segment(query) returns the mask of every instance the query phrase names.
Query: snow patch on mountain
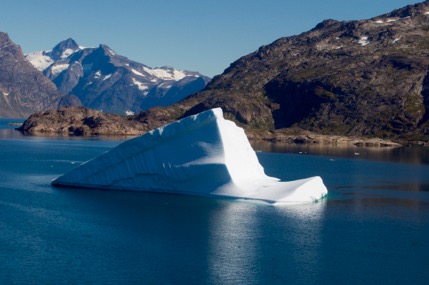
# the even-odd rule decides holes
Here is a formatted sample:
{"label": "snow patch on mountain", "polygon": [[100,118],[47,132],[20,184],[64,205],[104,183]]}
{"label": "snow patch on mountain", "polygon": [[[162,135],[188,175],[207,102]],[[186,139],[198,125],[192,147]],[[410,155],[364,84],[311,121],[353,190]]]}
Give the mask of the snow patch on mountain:
{"label": "snow patch on mountain", "polygon": [[159,88],[168,89],[170,88],[174,85],[169,82],[165,82],[163,83],[162,83],[157,86],[161,87]]}
{"label": "snow patch on mountain", "polygon": [[145,75],[140,72],[132,68],[131,71],[135,74],[139,76],[145,77],[143,76]]}
{"label": "snow patch on mountain", "polygon": [[388,23],[395,22],[399,20],[398,18],[390,18],[385,21]]}
{"label": "snow patch on mountain", "polygon": [[52,74],[56,75],[67,69],[69,66],[69,64],[64,63],[62,64],[56,64],[52,66],[51,70]]}
{"label": "snow patch on mountain", "polygon": [[358,44],[362,45],[360,46],[365,46],[369,44],[368,37],[364,36],[363,36],[358,40]]}
{"label": "snow patch on mountain", "polygon": [[132,78],[133,84],[137,86],[139,90],[143,91],[148,89],[149,87],[145,84],[139,81],[134,78]]}
{"label": "snow patch on mountain", "polygon": [[[26,59],[37,69],[41,71],[43,71],[56,62],[56,61],[53,57],[53,50],[48,50],[44,51],[38,51],[30,53],[25,55]],[[67,48],[63,50],[60,56],[60,60],[63,60],[67,58],[71,55],[80,50],[84,49],[85,47],[78,46],[80,47],[76,49]]]}
{"label": "snow patch on mountain", "polygon": [[152,68],[143,67],[145,72],[160,79],[167,80],[173,80],[178,81],[186,77],[186,74],[182,71],[171,69],[156,68],[150,69]]}
{"label": "snow patch on mountain", "polygon": [[46,54],[48,52],[43,51],[40,51],[36,52],[30,53],[26,55],[26,59],[37,69],[40,71],[44,71],[47,68],[52,64],[54,63],[54,61],[51,57]]}
{"label": "snow patch on mountain", "polygon": [[108,74],[106,75],[101,79],[104,81],[108,79],[112,76],[112,74]]}
{"label": "snow patch on mountain", "polygon": [[66,58],[75,52],[75,50],[71,49],[68,49],[64,50],[64,51],[61,56],[61,59],[65,59]]}
{"label": "snow patch on mountain", "polygon": [[113,56],[117,55],[115,54],[117,53],[112,50],[112,49],[109,48],[107,49],[109,53]]}

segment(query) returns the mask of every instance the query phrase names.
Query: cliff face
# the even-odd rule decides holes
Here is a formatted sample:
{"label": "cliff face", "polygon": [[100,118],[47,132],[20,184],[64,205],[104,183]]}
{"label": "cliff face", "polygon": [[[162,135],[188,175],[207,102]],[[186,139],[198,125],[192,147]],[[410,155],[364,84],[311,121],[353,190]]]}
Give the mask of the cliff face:
{"label": "cliff face", "polygon": [[30,63],[26,60],[22,52],[21,48],[12,42],[7,34],[0,32],[0,117],[26,117],[35,112],[51,108],[56,108],[61,98],[62,94],[51,81],[47,78]]}

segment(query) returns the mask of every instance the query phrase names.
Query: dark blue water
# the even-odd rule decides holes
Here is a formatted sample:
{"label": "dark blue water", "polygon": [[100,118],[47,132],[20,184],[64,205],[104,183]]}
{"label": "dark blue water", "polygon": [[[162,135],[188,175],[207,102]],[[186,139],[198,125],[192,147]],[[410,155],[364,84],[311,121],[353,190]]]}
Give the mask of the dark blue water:
{"label": "dark blue water", "polygon": [[[350,157],[321,154],[260,152],[258,156],[267,174],[287,180],[320,175],[329,189],[329,196],[319,203],[282,207],[276,207],[255,203],[187,196],[143,193],[51,188],[50,181],[84,161],[104,152],[120,142],[114,140],[23,137],[1,120],[4,129],[0,131],[0,284],[304,284],[429,284],[429,165],[421,162],[398,163],[393,152],[391,159],[364,159],[352,149]],[[416,150],[408,149],[411,157]]]}

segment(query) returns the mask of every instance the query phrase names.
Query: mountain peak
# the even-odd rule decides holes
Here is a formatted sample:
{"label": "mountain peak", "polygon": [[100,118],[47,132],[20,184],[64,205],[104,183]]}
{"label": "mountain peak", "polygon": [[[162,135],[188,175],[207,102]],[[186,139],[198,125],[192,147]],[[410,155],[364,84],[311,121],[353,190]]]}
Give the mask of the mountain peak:
{"label": "mountain peak", "polygon": [[100,44],[98,48],[95,49],[99,52],[97,53],[101,53],[110,57],[110,56],[114,56],[117,55],[115,51],[111,49],[108,45],[104,44]]}
{"label": "mountain peak", "polygon": [[178,70],[171,67],[161,68],[150,68],[143,64],[130,60],[126,57],[118,54],[106,44],[101,44],[95,47],[87,48],[79,46],[73,39],[70,38],[58,44],[52,51],[35,52],[27,55],[27,59],[57,85],[58,89],[68,96],[75,96],[84,106],[122,114],[138,112],[159,105],[167,105],[176,102],[193,93],[200,91],[210,79],[198,73]]}
{"label": "mountain peak", "polygon": [[24,58],[24,55],[20,47],[21,46],[16,45],[10,38],[8,34],[4,32],[0,32],[0,50],[1,50],[10,54],[17,58],[21,59]]}
{"label": "mountain peak", "polygon": [[0,32],[0,103],[0,117],[25,117],[34,112],[56,107],[62,94],[48,78],[44,77],[42,73],[34,68],[34,66],[27,61],[24,56],[21,47],[15,44],[9,37],[7,33]]}
{"label": "mountain peak", "polygon": [[339,23],[339,21],[332,19],[328,19],[324,20],[318,24],[316,26],[313,30],[322,29],[337,23]]}
{"label": "mountain peak", "polygon": [[73,52],[79,49],[79,45],[71,38],[69,38],[63,41],[62,41],[53,48],[52,53],[52,58],[56,60],[60,59],[65,58]]}
{"label": "mountain peak", "polygon": [[64,49],[68,48],[75,49],[79,48],[79,47],[75,40],[71,38],[69,38],[67,39],[62,41],[55,46],[54,49]]}
{"label": "mountain peak", "polygon": [[413,17],[418,15],[425,14],[429,11],[429,0],[426,0],[426,1],[412,5],[409,5],[399,9],[397,9],[387,14],[386,16],[391,17],[397,17],[402,18],[409,17]]}
{"label": "mountain peak", "polygon": [[7,33],[3,32],[0,32],[0,43],[2,43],[10,41],[10,39]]}

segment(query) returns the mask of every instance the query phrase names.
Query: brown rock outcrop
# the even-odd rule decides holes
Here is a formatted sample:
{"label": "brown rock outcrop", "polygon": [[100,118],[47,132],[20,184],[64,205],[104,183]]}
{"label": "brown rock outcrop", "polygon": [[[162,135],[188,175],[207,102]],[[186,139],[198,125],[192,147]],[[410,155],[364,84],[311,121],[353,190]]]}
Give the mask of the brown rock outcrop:
{"label": "brown rock outcrop", "polygon": [[57,110],[50,110],[36,113],[30,116],[18,130],[26,134],[35,135],[74,135],[79,136],[102,135],[121,135],[134,136],[142,134],[147,130],[144,125],[132,119],[132,117],[122,116],[115,114],[103,113],[99,111],[89,109],[82,107],[69,107],[67,108],[61,108]]}

